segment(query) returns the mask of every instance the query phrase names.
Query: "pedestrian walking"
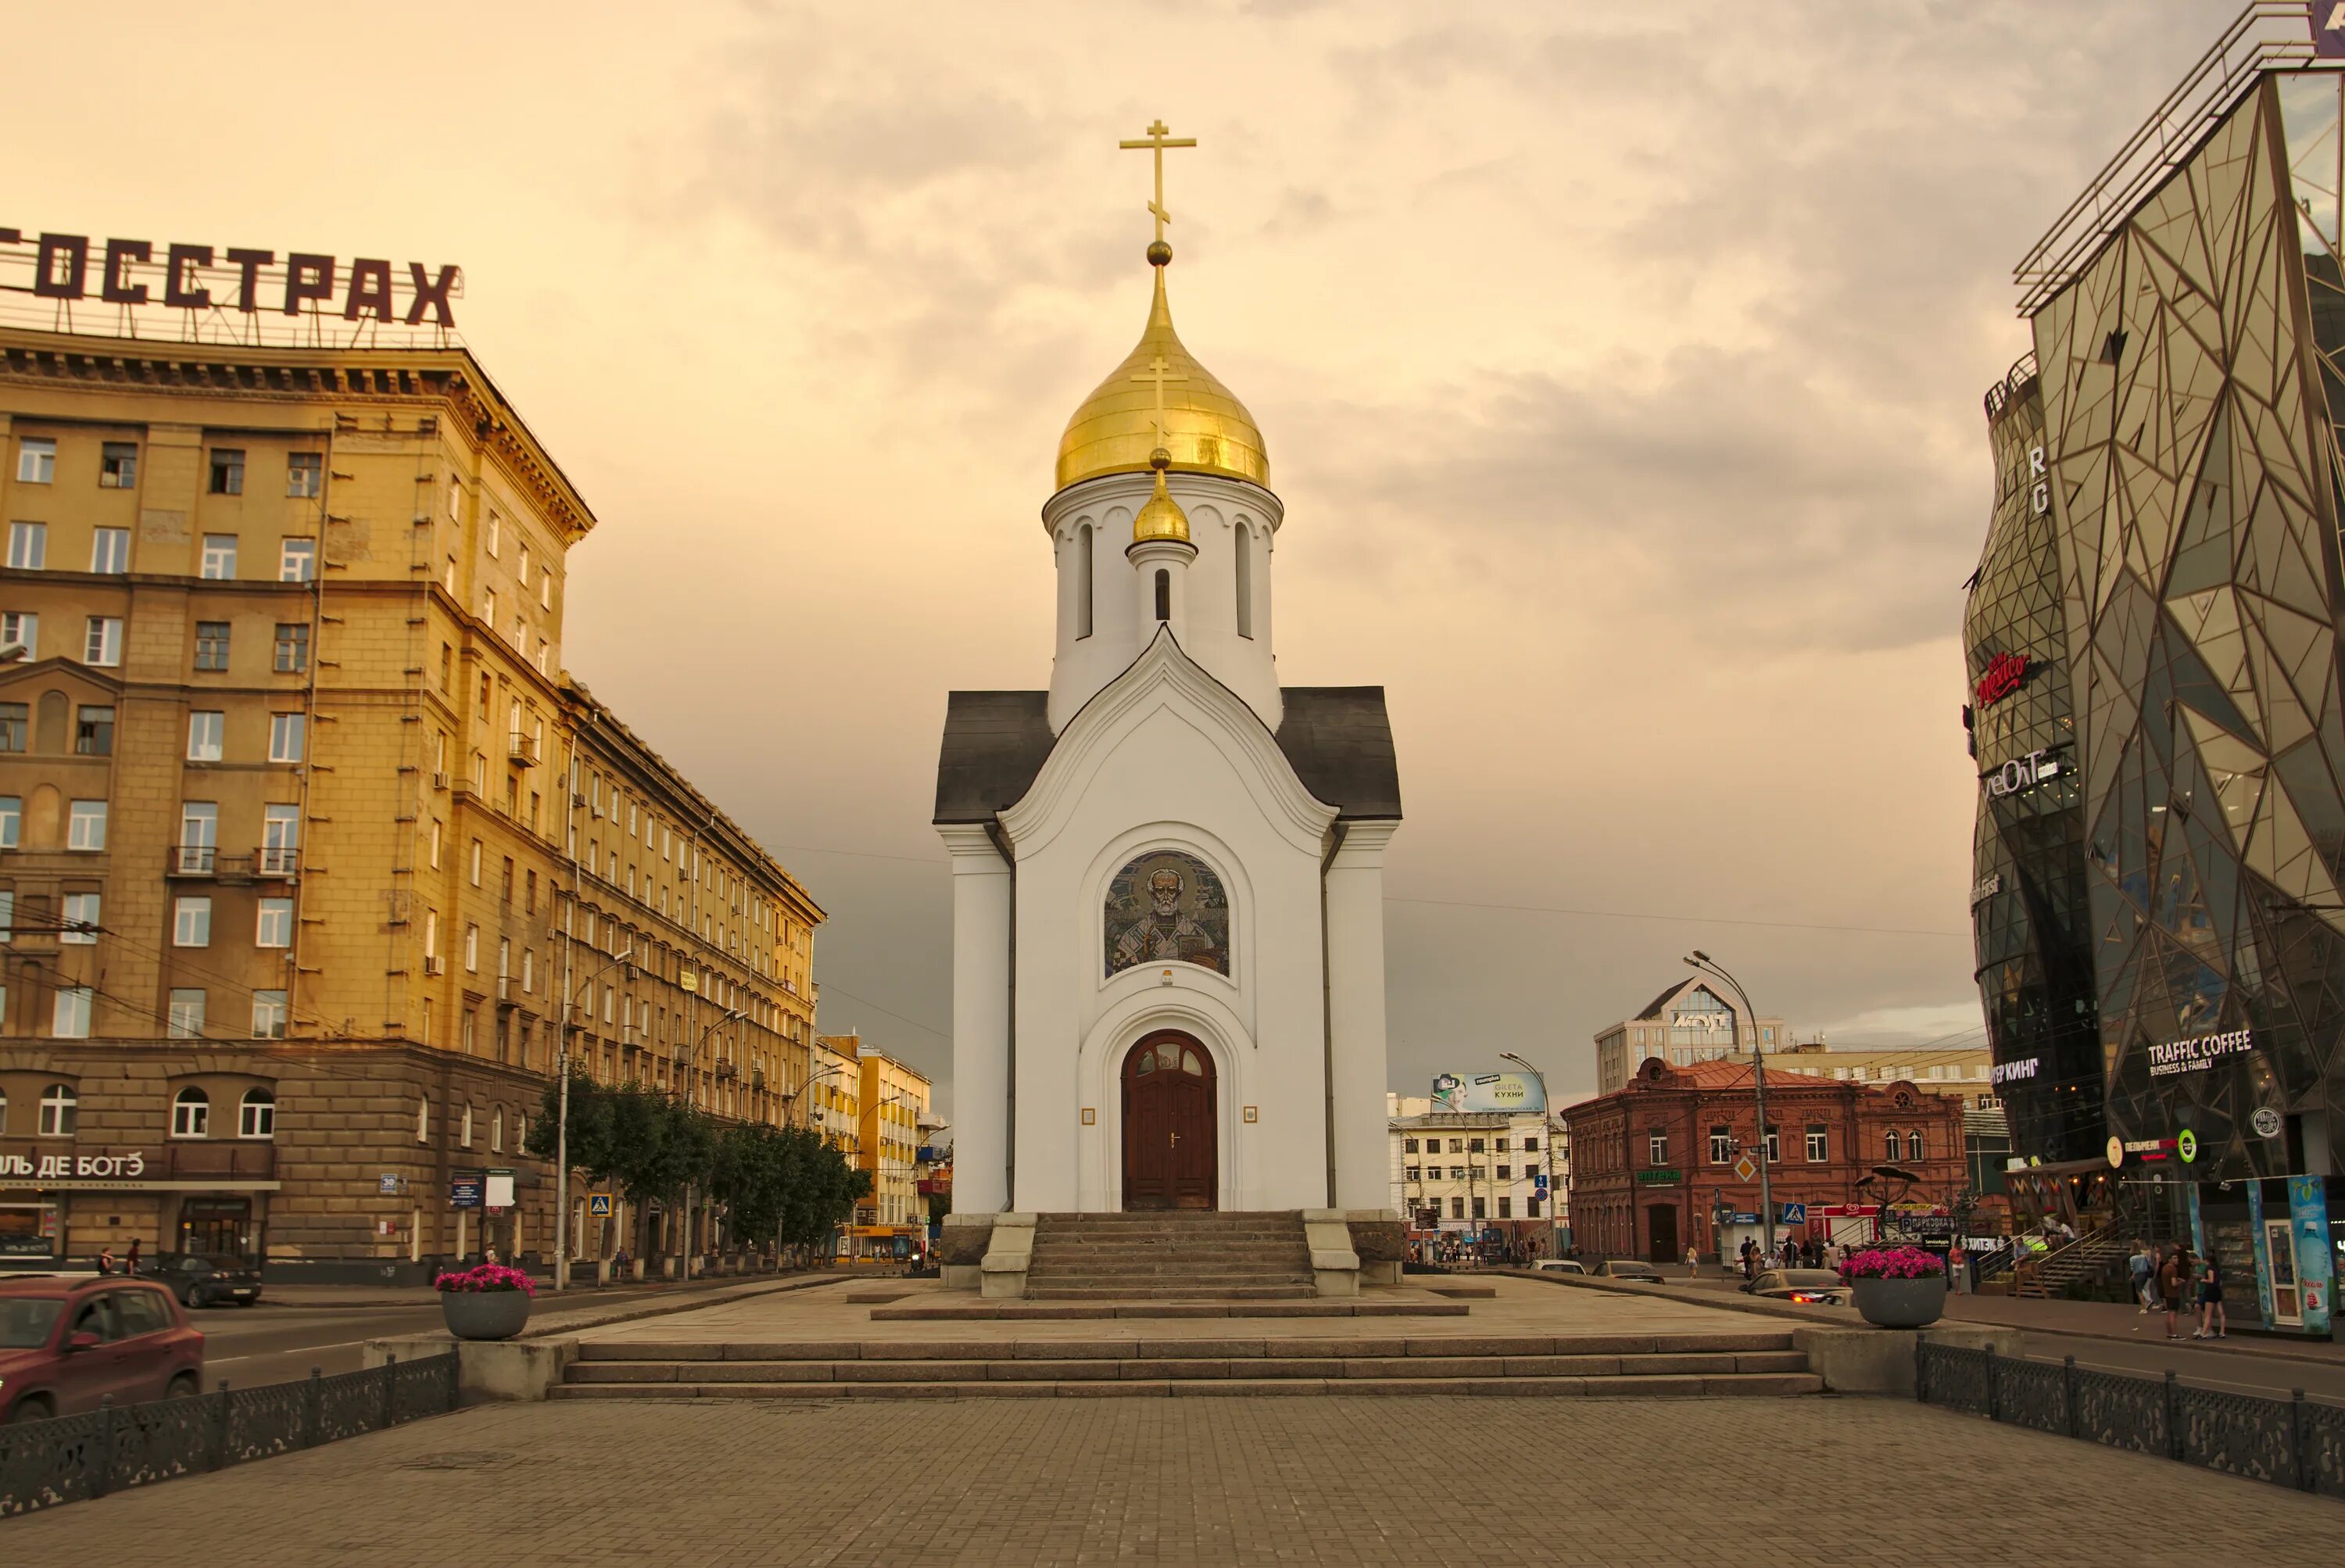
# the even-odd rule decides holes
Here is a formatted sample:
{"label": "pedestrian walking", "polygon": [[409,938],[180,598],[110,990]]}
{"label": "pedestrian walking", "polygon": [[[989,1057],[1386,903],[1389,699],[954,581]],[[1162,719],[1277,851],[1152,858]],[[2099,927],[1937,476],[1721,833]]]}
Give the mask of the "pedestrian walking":
{"label": "pedestrian walking", "polygon": [[1697,1278],[1699,1273],[1699,1256],[1695,1246],[1690,1243],[1686,1250],[1685,1258],[1689,1278]]}
{"label": "pedestrian walking", "polygon": [[141,1238],[134,1237],[127,1249],[126,1273],[133,1278],[139,1273],[141,1255]]}
{"label": "pedestrian walking", "polygon": [[2166,1323],[2166,1337],[2169,1339],[2184,1338],[2178,1330],[2178,1319],[2182,1310],[2185,1298],[2191,1286],[2192,1272],[2188,1247],[2177,1243],[2167,1257],[2158,1273],[2158,1281]]}
{"label": "pedestrian walking", "polygon": [[2200,1273],[2198,1298],[2201,1326],[2193,1337],[2198,1339],[2228,1339],[2228,1325],[2223,1298],[2222,1271],[2218,1257],[2210,1252],[2204,1260]]}
{"label": "pedestrian walking", "polygon": [[115,1271],[115,1259],[110,1245],[101,1248],[96,1262],[96,1272],[102,1276],[111,1276]]}
{"label": "pedestrian walking", "polygon": [[2147,1315],[2156,1298],[2151,1285],[2154,1264],[2150,1245],[2146,1238],[2137,1238],[2134,1250],[2127,1259],[2128,1276],[2137,1307],[2137,1315]]}

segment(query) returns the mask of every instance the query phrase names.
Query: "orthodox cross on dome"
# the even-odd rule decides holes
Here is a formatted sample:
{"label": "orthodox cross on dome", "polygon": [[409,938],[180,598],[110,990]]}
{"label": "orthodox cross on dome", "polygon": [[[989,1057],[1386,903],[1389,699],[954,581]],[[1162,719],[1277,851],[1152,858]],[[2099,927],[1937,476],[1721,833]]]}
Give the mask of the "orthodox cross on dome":
{"label": "orthodox cross on dome", "polygon": [[1157,449],[1169,451],[1164,393],[1166,382],[1184,382],[1188,379],[1184,373],[1172,371],[1164,355],[1160,351],[1152,356],[1147,372],[1134,373],[1130,380],[1152,382],[1154,394],[1154,423]]}
{"label": "orthodox cross on dome", "polygon": [[1167,148],[1190,148],[1198,145],[1194,137],[1173,138],[1167,136],[1168,127],[1159,118],[1148,127],[1145,139],[1120,139],[1119,149],[1151,149],[1153,154],[1154,176],[1154,195],[1147,209],[1155,219],[1155,236],[1151,256],[1152,262],[1156,260],[1156,249],[1164,246],[1164,228],[1171,220],[1164,205],[1162,153]]}

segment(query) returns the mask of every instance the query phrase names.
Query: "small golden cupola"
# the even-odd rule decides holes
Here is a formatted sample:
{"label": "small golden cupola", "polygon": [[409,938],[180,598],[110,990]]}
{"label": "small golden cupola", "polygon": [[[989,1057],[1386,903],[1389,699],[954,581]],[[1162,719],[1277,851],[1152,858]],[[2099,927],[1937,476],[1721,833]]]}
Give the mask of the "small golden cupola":
{"label": "small golden cupola", "polygon": [[1164,474],[1171,463],[1170,452],[1161,446],[1151,451],[1150,466],[1156,472],[1151,498],[1143,504],[1133,522],[1133,544],[1138,544],[1158,539],[1191,543],[1187,516],[1170,493]]}
{"label": "small golden cupola", "polygon": [[1189,352],[1173,329],[1164,278],[1173,253],[1163,237],[1162,148],[1194,145],[1193,138],[1168,138],[1161,120],[1151,126],[1148,139],[1123,141],[1122,148],[1152,149],[1156,156],[1156,237],[1145,253],[1154,273],[1152,302],[1143,333],[1134,349],[1076,410],[1061,435],[1055,468],[1058,490],[1104,474],[1156,471],[1159,478],[1148,510],[1173,506],[1162,477],[1166,470],[1210,473],[1269,485],[1264,438],[1245,406]]}

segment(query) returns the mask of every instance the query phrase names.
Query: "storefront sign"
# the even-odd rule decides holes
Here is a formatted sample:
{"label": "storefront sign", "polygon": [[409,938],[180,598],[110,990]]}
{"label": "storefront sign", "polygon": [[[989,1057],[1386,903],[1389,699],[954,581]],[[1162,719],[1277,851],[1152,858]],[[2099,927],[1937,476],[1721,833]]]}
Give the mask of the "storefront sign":
{"label": "storefront sign", "polygon": [[1973,909],[2002,891],[2003,880],[1999,871],[1978,880],[1974,884],[1970,901]]}
{"label": "storefront sign", "polygon": [[2268,1139],[2275,1139],[2280,1136],[2284,1125],[2281,1113],[2274,1107],[2268,1105],[2259,1105],[2251,1115],[2250,1125],[2257,1135]]}
{"label": "storefront sign", "polygon": [[1636,1171],[1636,1180],[1640,1185],[1674,1185],[1682,1182],[1682,1175],[1680,1170],[1672,1168],[1650,1168]]}
{"label": "storefront sign", "polygon": [[483,1207],[483,1191],[486,1182],[485,1173],[474,1171],[453,1174],[450,1182],[450,1207],[459,1209],[472,1209]]}
{"label": "storefront sign", "polygon": [[2194,1163],[2198,1150],[2198,1140],[2194,1131],[2186,1128],[2178,1135],[2175,1142],[2179,1159],[2186,1164]]}
{"label": "storefront sign", "polygon": [[77,1178],[131,1179],[143,1176],[147,1166],[142,1154],[135,1152],[124,1154],[103,1153],[41,1156],[0,1154],[0,1180],[14,1177],[40,1182]]}
{"label": "storefront sign", "polygon": [[2030,667],[2025,655],[2005,652],[1998,655],[1991,661],[1974,687],[1977,705],[1981,709],[1989,707],[2019,689]]}
{"label": "storefront sign", "polygon": [[2000,768],[1981,777],[1990,798],[2002,798],[2016,794],[2059,775],[2062,765],[2048,748],[2040,748],[2006,762]]}
{"label": "storefront sign", "polygon": [[2254,1048],[2251,1030],[2242,1029],[2177,1042],[2152,1043],[2147,1046],[2150,1059],[2149,1076],[2156,1077],[2208,1070],[2220,1057],[2249,1052]]}
{"label": "storefront sign", "polygon": [[1993,1064],[1990,1069],[1991,1082],[1997,1085],[2033,1079],[2040,1068],[2040,1057],[2032,1057],[2009,1063]]}
{"label": "storefront sign", "polygon": [[[2178,1149],[2178,1140],[2173,1138],[2126,1140],[2113,1135],[2108,1141],[2106,1151],[2108,1163],[2112,1168],[2121,1168],[2129,1156],[2141,1163],[2152,1163],[2163,1161],[2172,1156]],[[2195,1156],[2196,1141],[2192,1135],[2192,1148]]]}
{"label": "storefront sign", "polygon": [[510,1169],[492,1169],[486,1172],[482,1194],[482,1206],[491,1210],[505,1210],[514,1207],[514,1172]]}

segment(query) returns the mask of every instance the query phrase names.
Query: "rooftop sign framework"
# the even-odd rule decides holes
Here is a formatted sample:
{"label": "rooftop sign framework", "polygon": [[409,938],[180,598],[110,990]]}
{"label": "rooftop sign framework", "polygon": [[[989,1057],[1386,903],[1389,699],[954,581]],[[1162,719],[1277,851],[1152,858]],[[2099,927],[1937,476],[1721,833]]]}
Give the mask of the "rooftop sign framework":
{"label": "rooftop sign framework", "polygon": [[2018,315],[2030,318],[2076,277],[2160,181],[2183,164],[2255,80],[2267,71],[2345,66],[2337,52],[2345,25],[2331,0],[2257,0],[2246,8],[2014,269],[2014,282],[2023,290]]}
{"label": "rooftop sign framework", "polygon": [[81,334],[246,347],[457,347],[452,301],[462,297],[463,271],[455,265],[327,255],[190,242],[162,242],[0,227],[0,322]]}

